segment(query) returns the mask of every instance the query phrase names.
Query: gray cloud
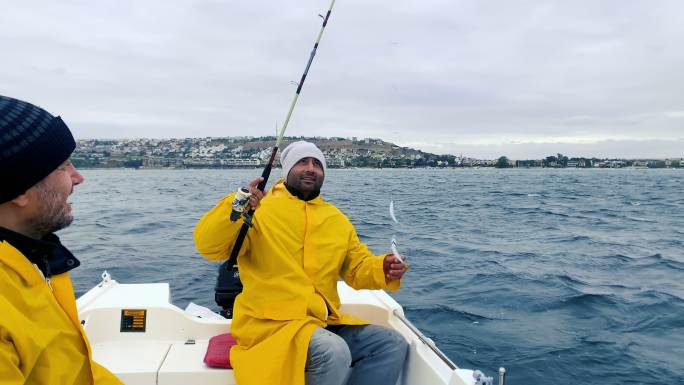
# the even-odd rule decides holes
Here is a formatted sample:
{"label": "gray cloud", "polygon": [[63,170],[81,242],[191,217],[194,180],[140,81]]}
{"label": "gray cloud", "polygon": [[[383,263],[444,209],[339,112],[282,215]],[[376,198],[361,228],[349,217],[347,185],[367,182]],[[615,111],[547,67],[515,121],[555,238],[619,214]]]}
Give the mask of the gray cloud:
{"label": "gray cloud", "polygon": [[[287,134],[304,135],[378,137],[404,145],[415,145],[427,151],[458,153],[489,158],[508,148],[524,157],[556,152],[558,148],[609,156],[615,152],[630,157],[683,154],[684,102],[681,96],[684,80],[684,25],[680,19],[684,6],[680,1],[577,1],[573,2],[517,1],[375,1],[348,0],[338,1]],[[276,121],[282,122],[298,80],[320,25],[318,16],[330,3],[326,0],[249,1],[123,1],[113,2],[30,0],[5,4],[0,15],[0,44],[4,52],[0,74],[0,93],[32,101],[64,117],[78,137],[176,137],[274,134]]]}

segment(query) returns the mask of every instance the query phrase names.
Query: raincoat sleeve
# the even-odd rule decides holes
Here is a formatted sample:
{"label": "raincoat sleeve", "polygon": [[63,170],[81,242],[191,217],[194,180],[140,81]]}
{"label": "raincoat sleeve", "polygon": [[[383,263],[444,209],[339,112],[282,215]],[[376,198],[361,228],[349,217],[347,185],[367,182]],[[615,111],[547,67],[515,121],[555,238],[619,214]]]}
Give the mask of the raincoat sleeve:
{"label": "raincoat sleeve", "polygon": [[20,362],[19,357],[12,342],[8,341],[5,337],[4,333],[0,328],[0,382],[4,385],[25,384],[25,378],[19,366]]}
{"label": "raincoat sleeve", "polygon": [[[194,231],[194,238],[196,247],[199,253],[209,260],[218,261],[228,259],[240,229],[244,221],[242,217],[235,222],[231,222],[230,215],[232,208],[232,203],[235,193],[223,198],[219,203],[202,217],[197,224]],[[240,254],[244,254],[249,247],[249,234],[246,238]]]}
{"label": "raincoat sleeve", "polygon": [[355,289],[385,289],[394,291],[400,288],[400,280],[386,281],[383,269],[384,255],[374,255],[368,248],[366,244],[361,243],[355,230],[350,222],[351,231],[348,243],[347,254],[342,266],[341,272],[341,276],[348,285]]}
{"label": "raincoat sleeve", "polygon": [[92,361],[93,371],[93,379],[94,385],[123,385],[123,383],[112,373],[107,369],[100,365],[94,361]]}

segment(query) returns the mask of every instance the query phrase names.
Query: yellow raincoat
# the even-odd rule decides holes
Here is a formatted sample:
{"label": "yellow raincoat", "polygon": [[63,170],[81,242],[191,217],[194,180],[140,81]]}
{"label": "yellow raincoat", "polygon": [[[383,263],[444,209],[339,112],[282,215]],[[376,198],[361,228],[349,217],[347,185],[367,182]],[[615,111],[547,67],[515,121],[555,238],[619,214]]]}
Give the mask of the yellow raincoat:
{"label": "yellow raincoat", "polygon": [[47,284],[39,270],[20,252],[3,240],[0,244],[0,385],[27,384],[95,384],[118,385],[122,384],[114,375],[92,360],[91,350],[85,334],[78,318],[73,288],[68,273],[56,275],[51,278],[51,288]]}
{"label": "yellow raincoat", "polygon": [[[340,312],[340,301],[337,291],[338,276],[355,289],[399,289],[399,281],[386,282],[383,270],[384,255],[374,256],[359,239],[352,224],[342,212],[319,196],[307,202],[291,195],[281,180],[273,186],[256,211],[253,228],[249,231],[238,258],[241,277],[244,289],[236,300],[231,331],[239,343],[230,352],[236,380],[239,385],[303,385],[306,360],[310,338],[317,326],[324,327],[329,324],[368,324],[363,320]],[[210,260],[226,260],[230,253],[243,220],[231,223],[229,217],[233,198],[233,193],[223,199],[198,222],[195,231],[195,242],[200,253]]]}

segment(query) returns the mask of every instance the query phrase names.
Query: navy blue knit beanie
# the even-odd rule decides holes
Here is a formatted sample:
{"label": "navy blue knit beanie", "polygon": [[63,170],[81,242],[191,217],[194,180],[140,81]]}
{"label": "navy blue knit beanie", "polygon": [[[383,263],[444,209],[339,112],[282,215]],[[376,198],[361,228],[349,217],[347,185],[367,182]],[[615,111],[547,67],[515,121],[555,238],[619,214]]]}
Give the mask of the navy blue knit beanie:
{"label": "navy blue knit beanie", "polygon": [[66,160],[70,157],[75,148],[75,141],[70,131],[61,119],[36,106],[26,102],[0,95],[0,204],[11,200],[24,193],[30,188],[47,176]]}

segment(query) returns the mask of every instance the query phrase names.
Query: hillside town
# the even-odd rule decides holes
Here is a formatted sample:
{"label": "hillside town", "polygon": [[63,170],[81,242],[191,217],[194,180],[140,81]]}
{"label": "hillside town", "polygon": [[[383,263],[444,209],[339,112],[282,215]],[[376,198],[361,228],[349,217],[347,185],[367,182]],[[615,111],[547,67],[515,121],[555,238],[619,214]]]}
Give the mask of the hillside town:
{"label": "hillside town", "polygon": [[[78,141],[72,160],[77,167],[88,168],[258,168],[267,164],[276,137],[227,137],[217,138],[207,137],[203,138],[162,139],[87,139]],[[541,159],[523,160],[511,160],[504,156],[497,159],[477,159],[458,155],[439,155],[397,145],[375,138],[360,138],[286,137],[281,145],[282,149],[292,141],[307,140],[315,143],[324,152],[329,168],[348,168],[359,167],[382,168],[459,167],[495,167],[499,168],[518,167],[531,168],[538,167],[561,168],[669,168],[684,167],[684,159],[607,159],[570,157],[558,154]]]}
{"label": "hillside town", "polygon": [[[266,164],[275,143],[275,137],[227,137],[223,138],[146,139],[130,139],[108,140],[97,139],[79,140],[72,161],[79,167],[107,168],[118,167],[149,168],[256,168]],[[436,155],[405,147],[400,147],[376,138],[355,138],[285,137],[280,149],[297,140],[307,140],[315,143],[324,152],[329,168],[362,167],[385,167],[389,168],[410,167],[450,167],[460,161],[453,155]]]}

